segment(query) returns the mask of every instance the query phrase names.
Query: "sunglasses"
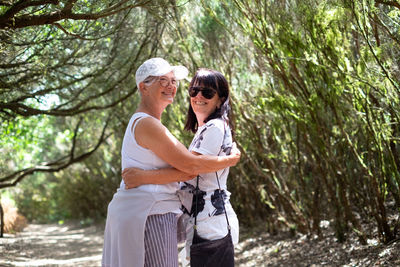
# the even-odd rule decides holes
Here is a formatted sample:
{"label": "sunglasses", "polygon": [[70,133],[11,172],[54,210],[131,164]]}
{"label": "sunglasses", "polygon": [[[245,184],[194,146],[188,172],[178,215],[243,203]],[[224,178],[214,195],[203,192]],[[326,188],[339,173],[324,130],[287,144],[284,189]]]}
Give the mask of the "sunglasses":
{"label": "sunglasses", "polygon": [[207,99],[210,99],[214,97],[214,95],[218,92],[214,89],[205,87],[195,86],[189,88],[189,93],[190,97],[194,97],[201,91],[203,97]]}

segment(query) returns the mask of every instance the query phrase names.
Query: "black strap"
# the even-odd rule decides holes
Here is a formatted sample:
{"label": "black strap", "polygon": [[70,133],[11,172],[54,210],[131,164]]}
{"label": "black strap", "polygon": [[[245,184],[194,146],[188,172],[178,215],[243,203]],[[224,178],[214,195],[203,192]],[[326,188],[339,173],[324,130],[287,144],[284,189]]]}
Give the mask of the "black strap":
{"label": "black strap", "polygon": [[[197,229],[197,224],[198,198],[199,193],[198,193],[200,190],[198,186],[199,182],[199,176],[200,178],[199,174],[196,179],[195,198],[195,219],[194,228],[195,232]],[[231,228],[229,222],[225,206],[224,198],[223,200],[222,194],[219,194],[219,196],[222,202],[226,219],[227,223],[227,228],[229,232]],[[220,186],[219,178],[217,172],[215,172],[217,180],[218,186],[221,193],[222,191],[222,190]]]}
{"label": "black strap", "polygon": [[[224,210],[227,223],[227,226],[229,232],[231,228],[229,222],[225,206],[224,198],[223,200],[222,194],[219,195],[223,204],[223,206]],[[222,192],[219,181],[218,173],[216,172],[215,172],[219,188],[221,192]]]}
{"label": "black strap", "polygon": [[198,206],[198,197],[199,193],[198,195],[199,189],[198,185],[199,183],[199,175],[197,175],[196,183],[195,194],[195,223],[194,228],[196,231],[197,225],[197,216],[198,208],[197,210]]}

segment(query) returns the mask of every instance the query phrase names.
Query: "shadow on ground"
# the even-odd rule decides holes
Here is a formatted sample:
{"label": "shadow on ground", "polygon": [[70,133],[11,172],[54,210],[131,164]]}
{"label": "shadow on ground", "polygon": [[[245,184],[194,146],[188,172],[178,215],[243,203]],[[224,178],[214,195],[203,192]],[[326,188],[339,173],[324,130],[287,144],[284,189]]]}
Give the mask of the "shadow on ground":
{"label": "shadow on ground", "polygon": [[[324,239],[320,239],[303,235],[292,236],[287,233],[281,233],[277,235],[272,235],[259,231],[242,229],[241,241],[236,247],[236,266],[242,267],[255,266],[259,267],[270,266],[400,266],[400,239],[387,245],[383,245],[374,239],[369,239],[366,246],[361,245],[355,238],[350,238],[344,243],[336,242],[334,236],[326,230]],[[0,266],[82,266],[89,267],[100,266],[103,241],[103,234],[104,224],[84,227],[78,223],[68,223],[63,225],[51,224],[40,225],[36,224],[31,224],[20,233],[14,235],[6,234],[4,238],[0,238]]]}
{"label": "shadow on ground", "polygon": [[0,266],[100,266],[103,241],[103,226],[99,225],[87,227],[83,227],[78,223],[69,223],[64,225],[50,224],[41,225],[39,224],[31,224],[22,232],[15,235],[6,234],[4,239],[0,239]]}

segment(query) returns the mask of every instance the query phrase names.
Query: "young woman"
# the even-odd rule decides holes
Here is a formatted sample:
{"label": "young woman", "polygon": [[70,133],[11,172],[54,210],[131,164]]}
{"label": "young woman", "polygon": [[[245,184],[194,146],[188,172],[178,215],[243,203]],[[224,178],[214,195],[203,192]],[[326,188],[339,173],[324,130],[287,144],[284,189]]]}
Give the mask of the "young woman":
{"label": "young woman", "polygon": [[[232,147],[232,141],[229,96],[229,86],[224,76],[215,70],[205,69],[199,69],[191,81],[189,89],[190,102],[185,129],[196,133],[189,148],[194,155],[201,156],[207,155],[222,156],[230,154]],[[230,194],[226,185],[229,172],[229,166],[216,172],[212,171],[200,172],[199,176],[182,184],[182,188],[194,193],[197,183],[200,190],[197,211],[197,233],[202,239],[215,240],[225,237],[228,232],[225,210],[229,221],[233,243],[237,243],[239,234],[238,219],[229,201]],[[133,187],[143,184],[162,184],[166,176],[172,177],[168,175],[169,170],[146,171],[135,169],[128,169],[122,174],[127,187]],[[196,213],[194,208],[195,200],[192,207],[182,209],[190,216],[186,227],[187,239],[186,246],[187,256],[190,256],[190,247],[192,243]],[[177,172],[176,180],[179,180],[180,176],[185,177],[184,173]]]}
{"label": "young woman", "polygon": [[102,265],[115,267],[122,266],[159,266],[171,267],[178,266],[177,237],[177,218],[181,213],[179,200],[176,194],[179,184],[171,178],[179,176],[181,180],[189,179],[196,173],[201,173],[219,170],[236,164],[240,157],[240,152],[229,156],[197,156],[189,152],[160,122],[161,115],[167,105],[172,104],[177,88],[177,81],[185,77],[188,72],[184,66],[172,66],[166,61],[160,58],[153,58],[144,62],[138,69],[136,73],[136,81],[141,98],[139,106],[131,118],[126,130],[122,146],[122,170],[132,167],[144,170],[163,169],[164,175],[164,184],[146,184],[128,190],[123,180],[120,187],[109,204],[105,232]]}

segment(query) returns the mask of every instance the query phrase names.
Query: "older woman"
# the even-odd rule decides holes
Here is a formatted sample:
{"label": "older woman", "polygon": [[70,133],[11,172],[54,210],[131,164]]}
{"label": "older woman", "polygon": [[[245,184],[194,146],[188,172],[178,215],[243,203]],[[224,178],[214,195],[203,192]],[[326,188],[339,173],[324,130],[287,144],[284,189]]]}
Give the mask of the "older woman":
{"label": "older woman", "polygon": [[160,58],[153,58],[144,62],[138,69],[136,73],[136,81],[141,98],[139,106],[131,118],[126,130],[122,146],[122,169],[133,167],[144,170],[163,169],[164,184],[144,184],[136,188],[127,189],[123,180],[120,187],[109,204],[105,232],[102,265],[115,267],[122,266],[161,266],[169,267],[178,266],[177,253],[177,216],[181,214],[179,200],[176,194],[179,184],[174,181],[190,179],[194,174],[214,171],[235,165],[240,157],[240,153],[228,156],[197,156],[189,152],[160,122],[161,114],[167,106],[172,103],[176,93],[178,80],[182,79],[189,73],[184,66],[172,66],[166,61]]}
{"label": "older woman", "polygon": [[[196,133],[189,148],[194,155],[229,155],[232,149],[232,143],[229,96],[229,86],[224,76],[218,71],[207,69],[199,69],[192,80],[189,89],[190,102],[185,129]],[[196,192],[197,198],[197,208],[195,200],[191,207],[186,208],[186,212],[190,215],[187,226],[187,240],[186,245],[187,255],[189,255],[194,233],[194,227],[196,223],[197,234],[201,239],[216,240],[226,237],[229,229],[233,243],[237,243],[239,234],[238,219],[229,201],[229,193],[226,185],[229,172],[229,166],[217,172],[201,172],[197,178],[188,181],[183,184],[183,188],[188,188],[192,192]],[[128,187],[132,187],[147,183],[158,184],[165,182],[167,174],[170,170],[165,169],[154,171],[144,171],[136,169],[128,169],[122,174]],[[191,262],[191,266],[233,266],[233,248],[226,248],[231,251],[218,252],[215,248],[200,257],[200,262]],[[177,173],[177,177],[185,175]]]}

